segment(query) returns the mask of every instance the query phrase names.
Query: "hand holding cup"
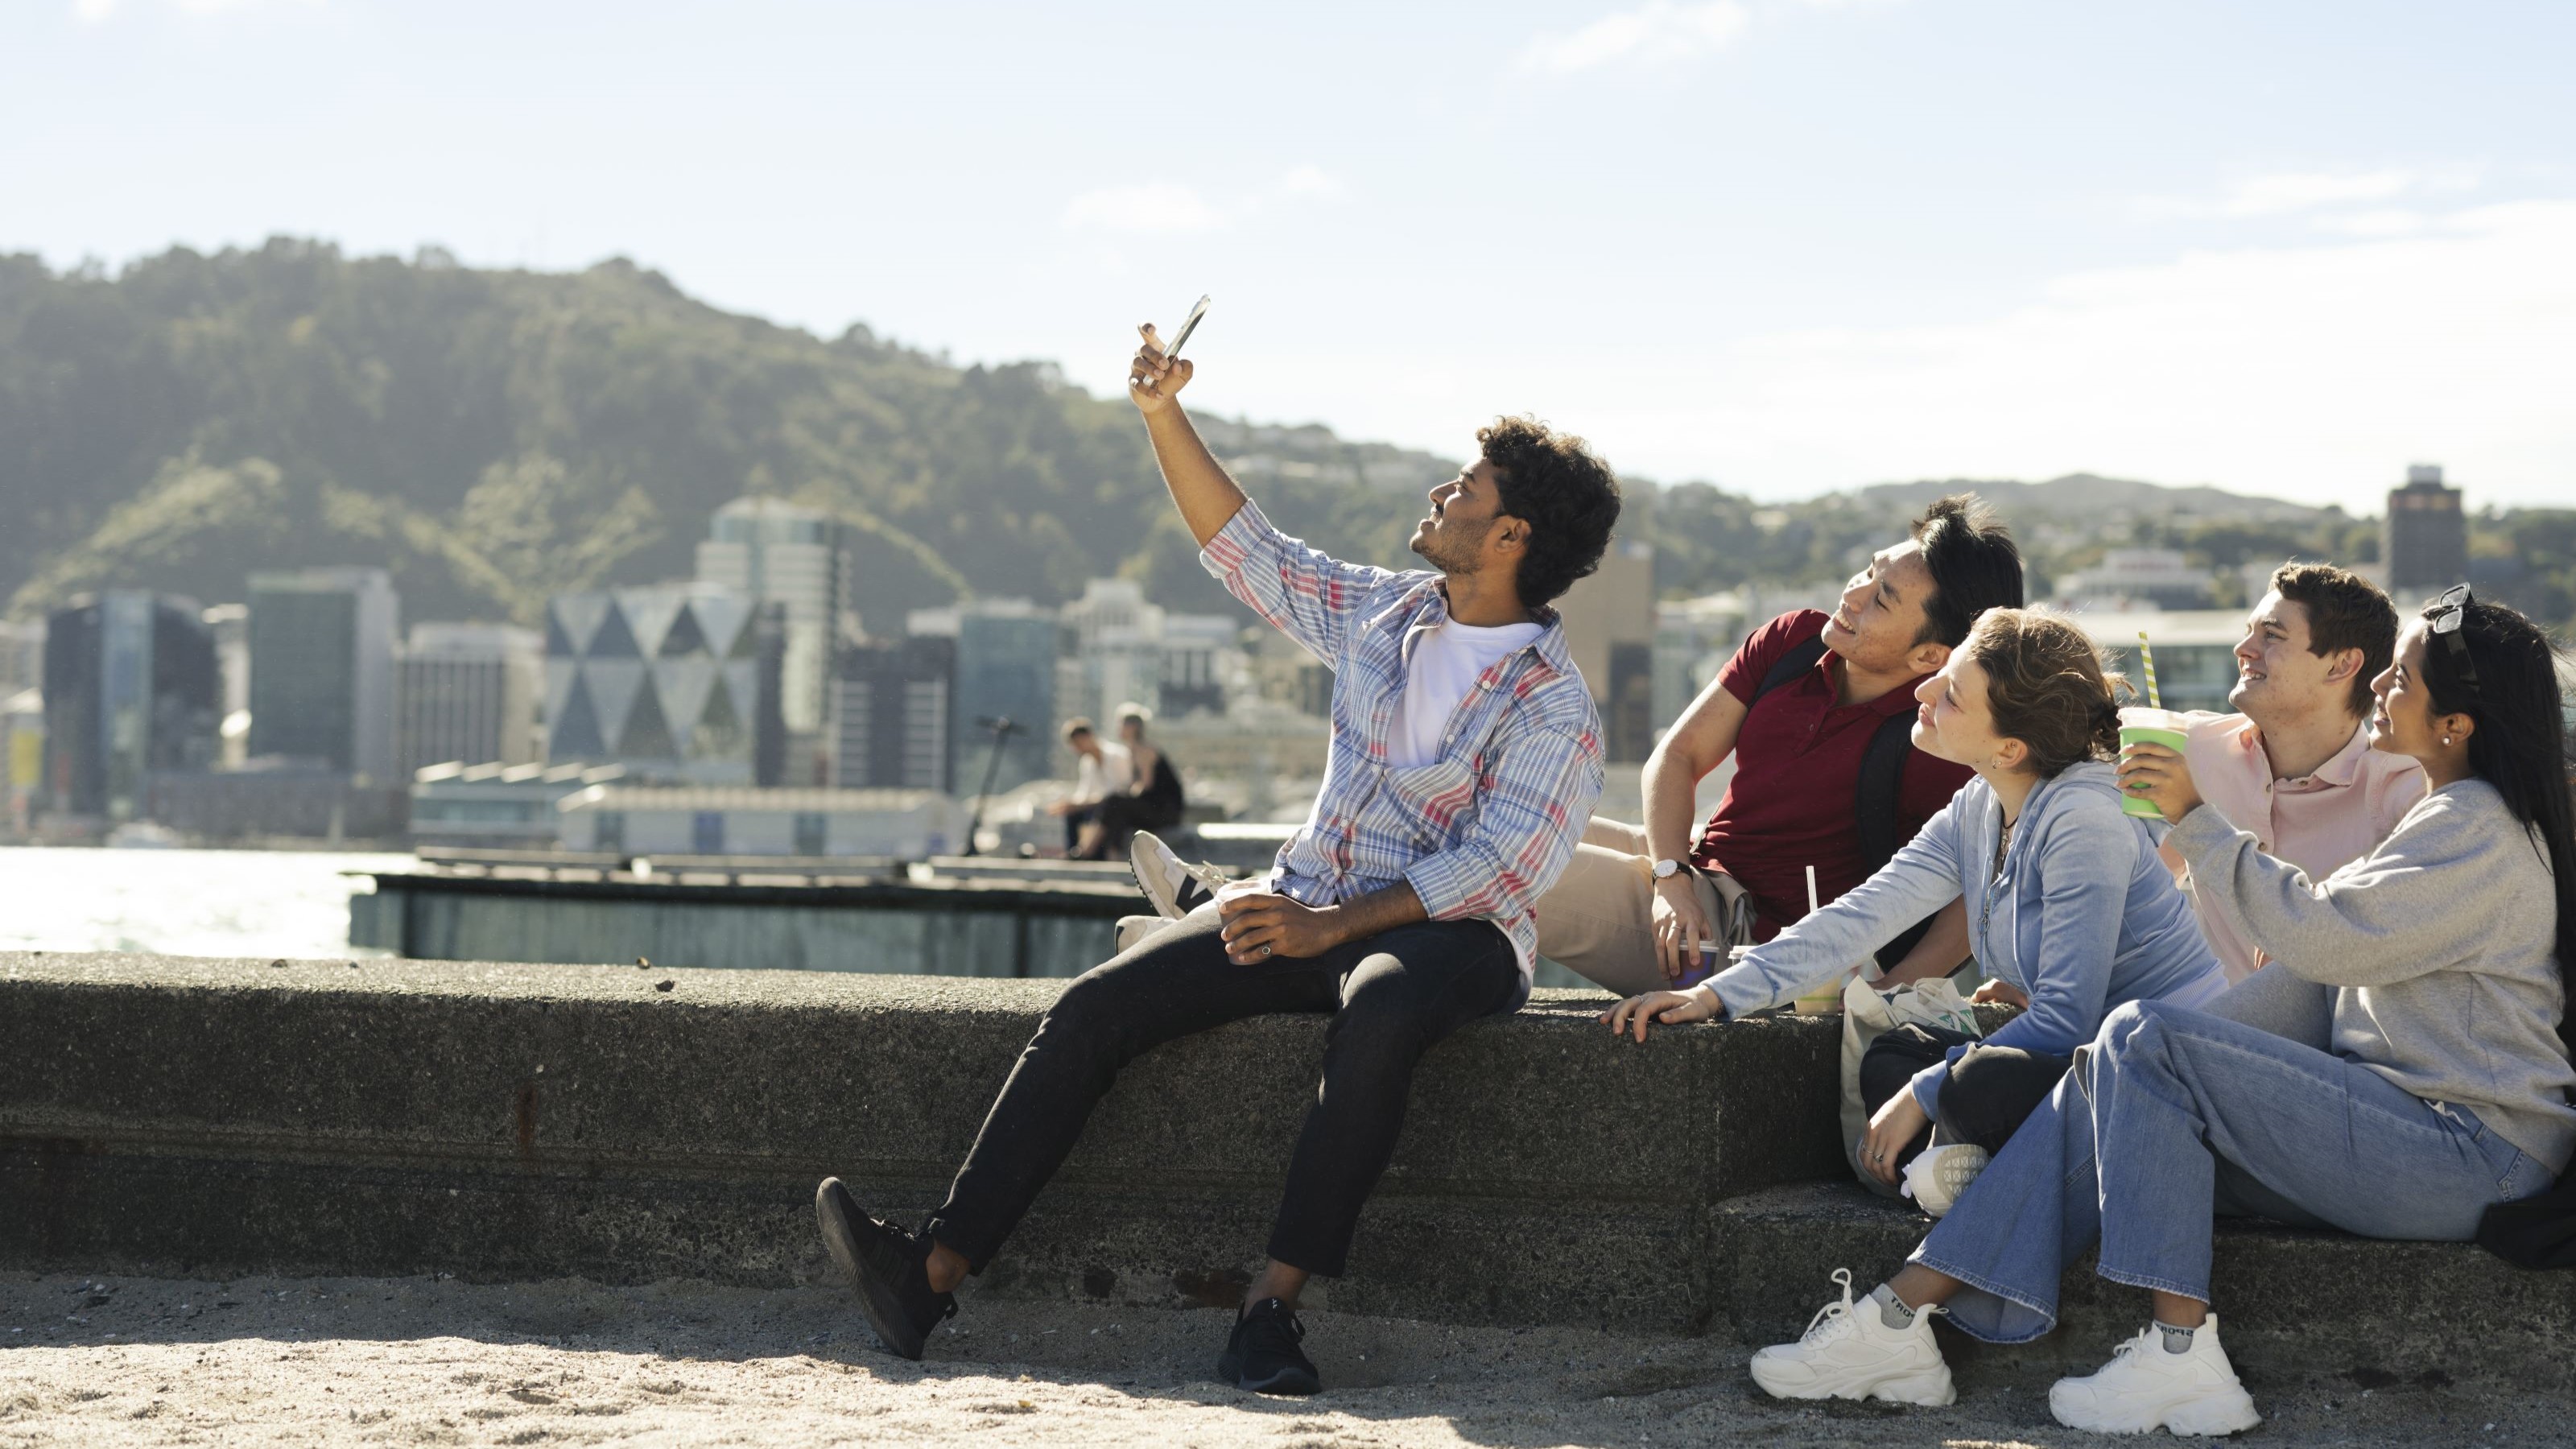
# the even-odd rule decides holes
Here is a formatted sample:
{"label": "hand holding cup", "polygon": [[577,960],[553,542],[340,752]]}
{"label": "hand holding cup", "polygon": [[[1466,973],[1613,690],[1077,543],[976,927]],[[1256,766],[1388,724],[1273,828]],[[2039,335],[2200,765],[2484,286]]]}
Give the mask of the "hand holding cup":
{"label": "hand holding cup", "polygon": [[2121,757],[2116,771],[2123,797],[2123,813],[2175,823],[2203,801],[2183,751],[2188,740],[2179,718],[2163,710],[2134,708],[2121,711]]}

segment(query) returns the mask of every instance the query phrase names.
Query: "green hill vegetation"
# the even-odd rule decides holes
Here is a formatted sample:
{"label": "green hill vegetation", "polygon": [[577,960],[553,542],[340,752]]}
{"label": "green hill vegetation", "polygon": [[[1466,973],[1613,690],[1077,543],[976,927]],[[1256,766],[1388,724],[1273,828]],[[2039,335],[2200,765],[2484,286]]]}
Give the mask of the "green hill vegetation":
{"label": "green hill vegetation", "polygon": [[[410,619],[537,618],[551,592],[686,576],[713,509],[749,492],[825,507],[853,527],[858,609],[874,630],[898,629],[903,611],[979,594],[1066,600],[1090,577],[1125,573],[1171,608],[1227,608],[1166,501],[1137,422],[1123,398],[1092,398],[1042,361],[960,368],[856,326],[833,340],[709,307],[622,259],[570,274],[466,269],[432,248],[412,259],[347,257],[327,243],[284,239],[210,256],[179,248],[108,273],[0,255],[0,572],[5,611],[23,617],[97,586],[150,586],[214,601],[239,597],[251,569],[369,563],[391,570]],[[1899,483],[1770,507],[1708,485],[1633,485],[1624,535],[1653,542],[1662,594],[1840,577],[1939,490],[1978,486],[2007,511],[2044,577],[2091,561],[2108,542],[2174,546],[2217,568],[2295,552],[2360,560],[2376,553],[2371,522],[2270,500],[2078,476],[2043,484]],[[1202,418],[1210,441],[1282,525],[1345,556],[1397,563],[1425,489],[1451,473],[1454,461],[1305,427]],[[2478,519],[2475,550],[2518,578],[2519,601],[2554,620],[2576,613],[2576,514],[2528,511]]]}
{"label": "green hill vegetation", "polygon": [[[0,597],[21,616],[95,586],[146,585],[216,599],[240,597],[249,569],[371,563],[391,569],[410,618],[536,617],[553,591],[687,576],[711,511],[745,492],[783,496],[829,509],[854,525],[859,610],[878,628],[899,627],[902,611],[981,592],[1062,601],[1090,577],[1127,570],[1192,607],[1219,602],[1170,511],[1131,408],[1064,385],[1046,363],[958,368],[855,328],[831,341],[691,301],[656,273],[616,260],[574,275],[468,270],[431,251],[416,260],[345,257],[327,244],[283,240],[210,256],[177,249],[106,276],[94,270],[53,273],[32,257],[0,257],[0,517]],[[1302,476],[1265,480],[1273,512],[1338,544],[1386,552],[1449,464],[1379,445],[1343,445],[1323,431],[1270,431]],[[1368,488],[1359,480],[1411,470],[1408,486]]]}

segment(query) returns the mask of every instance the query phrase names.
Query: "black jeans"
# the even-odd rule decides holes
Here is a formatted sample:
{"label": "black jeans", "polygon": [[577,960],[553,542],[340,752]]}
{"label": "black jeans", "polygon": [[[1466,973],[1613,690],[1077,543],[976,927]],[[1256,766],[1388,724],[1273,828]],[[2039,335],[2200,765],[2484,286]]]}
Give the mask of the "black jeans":
{"label": "black jeans", "polygon": [[1509,939],[1489,921],[1425,922],[1404,926],[1314,957],[1236,965],[1225,958],[1216,909],[1210,904],[1075,980],[1048,1012],[1005,1083],[945,1201],[924,1230],[982,1270],[1074,1146],[1090,1113],[1125,1064],[1159,1044],[1241,1018],[1280,1012],[1329,1013],[1322,1085],[1296,1145],[1267,1255],[1279,1262],[1329,1277],[1343,1273],[1361,1207],[1386,1168],[1400,1130],[1415,1064],[1429,1046],[1475,1018],[1518,1009],[1528,993]]}
{"label": "black jeans", "polygon": [[[1952,1045],[1968,1048],[1951,1067],[1937,1095],[1934,1123],[1946,1140],[1974,1144],[1994,1155],[2049,1095],[2070,1066],[2072,1058],[1991,1045],[1958,1031],[1907,1024],[1881,1034],[1864,1053],[1859,1076],[1863,1102],[1873,1115],[1923,1069],[1943,1060]],[[1899,1154],[1899,1169],[1929,1143],[1928,1130]]]}

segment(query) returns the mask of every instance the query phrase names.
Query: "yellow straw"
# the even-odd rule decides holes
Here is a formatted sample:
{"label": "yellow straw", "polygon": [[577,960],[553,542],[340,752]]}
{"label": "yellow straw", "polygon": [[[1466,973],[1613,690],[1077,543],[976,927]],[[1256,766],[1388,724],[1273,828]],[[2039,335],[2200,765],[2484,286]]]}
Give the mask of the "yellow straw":
{"label": "yellow straw", "polygon": [[2161,709],[2161,703],[2152,651],[2146,632],[2142,630],[2138,635],[2149,703],[2151,708]]}

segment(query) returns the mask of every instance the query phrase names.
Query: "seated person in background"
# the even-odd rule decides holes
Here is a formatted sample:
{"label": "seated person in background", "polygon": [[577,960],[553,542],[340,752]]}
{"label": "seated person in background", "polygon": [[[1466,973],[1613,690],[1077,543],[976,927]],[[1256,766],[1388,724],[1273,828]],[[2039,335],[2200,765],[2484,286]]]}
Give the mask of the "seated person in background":
{"label": "seated person in background", "polygon": [[1075,787],[1070,795],[1047,806],[1048,812],[1066,819],[1066,854],[1083,859],[1086,846],[1098,838],[1102,801],[1131,789],[1135,778],[1134,762],[1123,744],[1102,741],[1089,718],[1075,715],[1062,726],[1062,739],[1077,756]]}
{"label": "seated person in background", "polygon": [[[1855,1305],[1848,1286],[1799,1343],[1762,1349],[1751,1363],[1756,1382],[1776,1396],[1951,1403],[1951,1374],[1929,1331],[1934,1304],[1958,1327],[1986,1342],[2024,1343],[2054,1328],[2063,1272],[2099,1244],[2097,1274],[2150,1292],[2152,1323],[2093,1375],[2059,1380],[2049,1398],[2059,1423],[2095,1432],[2232,1434],[2261,1420],[2219,1343],[2211,1277],[2213,1217],[2238,1214],[2389,1239],[2463,1241],[2478,1233],[2491,1208],[2542,1193],[2576,1153],[2564,967],[2576,957],[2576,833],[2561,741],[2561,696],[2548,639],[2513,610],[2474,603],[2462,587],[2405,629],[2394,664],[2374,680],[2373,748],[2419,761],[2431,789],[2370,852],[2320,880],[2273,856],[2201,800],[2187,758],[2155,744],[2131,745],[2121,769],[2125,786],[2158,804],[2205,903],[2272,959],[2204,1012],[2143,1000],[2115,1009],[2073,1070],[1894,1278]],[[2339,1312],[2330,1294],[2312,1312]]]}
{"label": "seated person in background", "polygon": [[[2409,755],[2372,749],[2366,724],[2373,702],[2370,683],[2390,664],[2398,631],[2397,611],[2377,585],[2331,564],[2293,562],[2274,571],[2268,592],[2249,614],[2246,636],[2234,652],[2241,674],[2228,699],[2242,714],[2186,713],[2189,766],[2205,801],[2233,826],[2254,836],[2258,849],[2320,879],[2377,845],[2425,793],[2424,771]],[[2262,951],[2237,930],[2225,910],[2201,898],[2180,855],[2169,841],[2160,852],[2192,901],[2203,932],[2233,982],[2251,975],[2262,963]]]}
{"label": "seated person in background", "polygon": [[[1725,1019],[1783,1004],[1838,974],[1942,902],[1964,897],[1973,953],[1982,968],[2026,997],[2028,1008],[1984,1041],[1919,1027],[1888,1033],[1863,1061],[1862,1084],[1874,1110],[1861,1165],[1890,1184],[1939,1123],[1938,1154],[1908,1180],[1926,1211],[1943,1211],[2064,1075],[2071,1053],[2095,1034],[2108,1008],[2132,1000],[2206,1004],[2228,985],[2156,849],[2151,822],[2123,814],[2112,763],[2120,729],[2111,683],[2089,638],[2054,614],[2001,608],[1984,614],[1938,674],[1918,688],[1917,746],[1974,770],[1975,778],[1880,872],[1696,988],[1631,997],[1601,1019],[1644,1040],[1649,1022]],[[1930,1048],[1907,1060],[1909,1038]]]}
{"label": "seated person in background", "polygon": [[[1701,947],[1722,967],[1727,946],[1768,940],[1807,914],[1807,868],[1812,865],[1819,900],[1832,901],[1876,872],[1968,781],[1969,769],[1909,745],[1915,690],[1952,655],[1979,614],[2022,603],[2022,563],[2008,531],[1970,494],[1935,501],[1902,541],[1878,552],[1849,583],[1835,612],[1795,611],[1759,628],[1657,744],[1644,768],[1643,827],[1595,819],[1557,887],[1539,902],[1540,953],[1623,996],[1686,981],[1699,974]],[[1934,915],[1927,929],[1902,936],[1880,961],[1894,970],[1888,985],[1956,969],[1968,954],[1964,914],[1936,901],[1902,927]],[[1726,795],[1703,827],[1696,819],[1695,788],[1732,751],[1738,764]]]}
{"label": "seated person in background", "polygon": [[1120,704],[1115,712],[1123,749],[1131,761],[1132,783],[1107,795],[1097,804],[1097,830],[1072,853],[1082,859],[1110,859],[1125,855],[1136,832],[1171,828],[1181,822],[1185,801],[1177,766],[1145,737],[1152,712],[1140,703]]}
{"label": "seated person in background", "polygon": [[1478,432],[1478,460],[1435,490],[1410,546],[1431,568],[1403,573],[1335,560],[1276,529],[1226,474],[1174,400],[1195,369],[1167,359],[1149,327],[1129,381],[1166,483],[1209,571],[1239,599],[1335,671],[1325,779],[1309,819],[1281,850],[1271,877],[1173,921],[1066,986],[1010,1072],[943,1204],[918,1233],[870,1215],[837,1177],[819,1184],[816,1210],[827,1249],[856,1282],[868,1320],[891,1352],[916,1359],[965,1276],[989,1264],[1062,1162],[1124,1065],[1157,1045],[1243,1018],[1290,1011],[1327,1016],[1320,1081],[1291,1154],[1265,1265],[1253,1279],[1217,1369],[1221,1380],[1252,1391],[1313,1394],[1321,1380],[1299,1345],[1298,1296],[1310,1274],[1343,1274],[1362,1208],[1395,1152],[1417,1063],[1429,1048],[1472,1020],[1515,1011],[1527,1000],[1535,956],[1531,905],[1561,869],[1603,782],[1601,724],[1549,603],[1598,565],[1621,508],[1615,476],[1579,442],[1528,419],[1502,419]]}

